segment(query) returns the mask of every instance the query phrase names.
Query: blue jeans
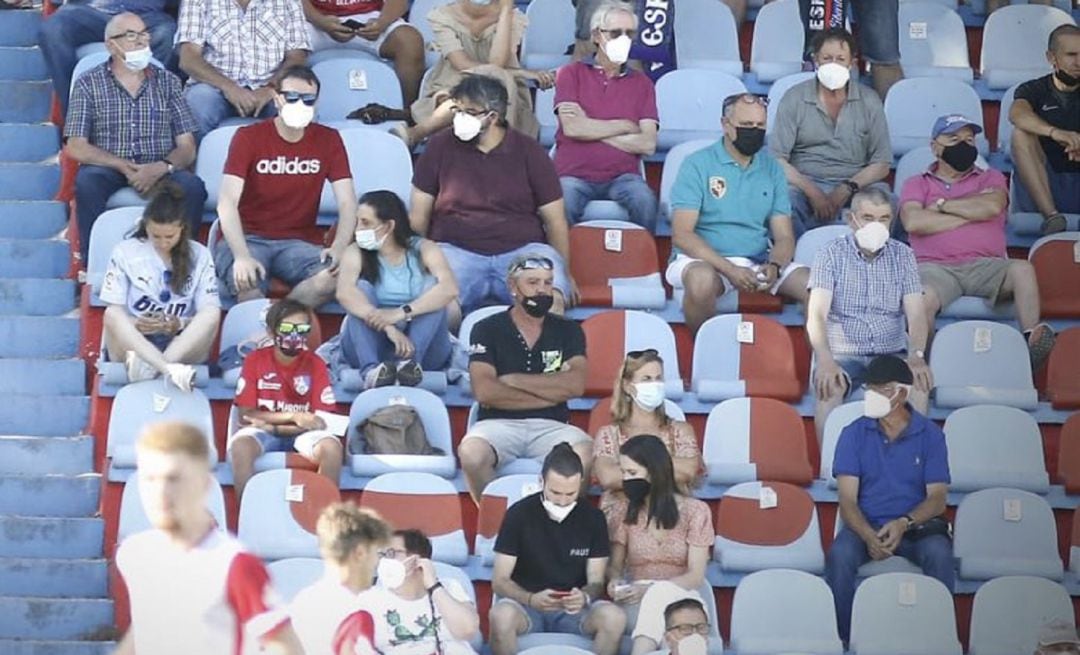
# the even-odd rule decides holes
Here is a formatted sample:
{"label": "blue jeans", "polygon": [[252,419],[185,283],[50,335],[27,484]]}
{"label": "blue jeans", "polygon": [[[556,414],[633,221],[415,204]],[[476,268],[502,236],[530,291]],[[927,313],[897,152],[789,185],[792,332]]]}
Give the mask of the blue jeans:
{"label": "blue jeans", "polygon": [[[833,593],[840,637],[845,642],[850,641],[851,613],[856,585],[858,568],[871,560],[865,541],[845,526],[836,537],[826,557],[825,579]],[[894,553],[911,561],[919,566],[925,574],[940,581],[952,592],[955,586],[955,568],[951,541],[946,535],[929,535],[917,540],[904,536]]]}
{"label": "blue jeans", "polygon": [[[452,350],[446,308],[415,316],[412,321],[397,325],[412,341],[415,351],[412,358],[425,370],[442,370],[448,363]],[[385,334],[374,330],[356,316],[347,315],[341,330],[342,352],[350,367],[359,369],[362,375],[382,361],[396,361],[393,345]],[[362,279],[357,286],[372,305],[378,306],[374,289],[370,282]]]}
{"label": "blue jeans", "polygon": [[[197,138],[200,140],[227,118],[238,117],[236,110],[225,97],[221,90],[206,83],[192,82],[185,88],[184,95],[198,125],[198,131]],[[268,118],[276,115],[276,109],[273,103],[268,101],[257,118]]]}
{"label": "blue jeans", "polygon": [[560,178],[568,221],[573,224],[581,221],[588,202],[595,200],[613,200],[627,211],[632,222],[652,232],[655,228],[658,200],[642,176],[628,172],[607,182],[591,182],[576,177],[564,176]]}
{"label": "blue jeans", "polygon": [[[39,43],[63,112],[67,112],[72,73],[77,63],[76,50],[86,44],[104,41],[105,27],[113,15],[94,8],[83,2],[66,2],[48,19],[42,21],[39,36]],[[173,18],[161,11],[140,12],[138,6],[125,9],[139,14],[151,34],[150,46],[154,57],[164,64],[168,63],[172,51],[176,24]]]}
{"label": "blue jeans", "polygon": [[[81,252],[85,263],[88,253],[91,229],[100,214],[105,211],[107,201],[113,193],[128,186],[126,176],[111,168],[94,165],[81,165],[78,170],[75,183],[76,216],[79,230]],[[207,192],[202,179],[187,170],[177,170],[161,179],[169,179],[177,184],[183,189],[185,198],[185,212],[191,231],[192,238],[197,238],[198,230],[202,222],[204,206],[207,198]]]}
{"label": "blue jeans", "polygon": [[531,243],[498,255],[485,255],[471,252],[448,243],[439,243],[459,286],[459,302],[465,315],[487,304],[511,304],[512,300],[507,285],[507,272],[510,264],[518,255],[529,254],[547,257],[555,263],[554,286],[565,298],[569,298],[569,284],[565,264],[557,251],[548,244],[540,243]]}
{"label": "blue jeans", "polygon": [[858,46],[862,56],[875,64],[898,64],[900,59],[898,22],[899,0],[852,0],[852,7],[857,34]]}

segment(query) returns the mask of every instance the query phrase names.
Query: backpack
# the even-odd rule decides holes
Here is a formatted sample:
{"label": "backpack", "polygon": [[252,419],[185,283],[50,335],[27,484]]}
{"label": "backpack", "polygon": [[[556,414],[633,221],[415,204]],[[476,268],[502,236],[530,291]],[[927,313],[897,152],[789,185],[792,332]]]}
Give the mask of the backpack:
{"label": "backpack", "polygon": [[427,438],[424,426],[416,410],[411,405],[395,404],[378,409],[360,424],[349,442],[349,453],[354,454],[397,454],[420,455],[445,455],[444,450],[431,446]]}

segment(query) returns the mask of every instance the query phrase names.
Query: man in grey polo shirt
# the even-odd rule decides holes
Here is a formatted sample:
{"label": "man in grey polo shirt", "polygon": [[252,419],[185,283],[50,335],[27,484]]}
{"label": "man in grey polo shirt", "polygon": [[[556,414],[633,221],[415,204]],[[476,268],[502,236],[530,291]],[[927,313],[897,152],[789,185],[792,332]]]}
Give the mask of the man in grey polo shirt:
{"label": "man in grey polo shirt", "polygon": [[881,99],[850,76],[855,52],[853,37],[841,27],[818,33],[811,44],[817,76],[790,88],[780,100],[770,138],[771,148],[784,169],[789,184],[793,225],[797,236],[812,228],[839,221],[841,212],[859,189],[879,183],[888,175],[893,159],[886,120]]}

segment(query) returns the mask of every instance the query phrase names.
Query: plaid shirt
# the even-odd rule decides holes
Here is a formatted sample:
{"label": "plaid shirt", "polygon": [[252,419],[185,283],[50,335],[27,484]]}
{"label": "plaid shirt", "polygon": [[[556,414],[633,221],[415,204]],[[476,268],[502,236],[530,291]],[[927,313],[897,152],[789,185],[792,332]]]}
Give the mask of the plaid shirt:
{"label": "plaid shirt", "polygon": [[89,143],[118,157],[142,164],[160,161],[174,149],[177,135],[196,132],[197,124],[183,95],[181,82],[174,74],[154,66],[146,67],[144,81],[133,97],[114,76],[110,60],[88,71],[77,79],[73,90],[64,132],[66,138],[79,137],[88,139]]}
{"label": "plaid shirt", "polygon": [[903,243],[890,239],[876,257],[870,260],[866,259],[856,245],[853,233],[825,244],[818,252],[812,267],[809,285],[810,289],[823,289],[832,292],[832,301],[826,323],[828,343],[833,355],[873,355],[899,352],[907,349],[903,296],[921,293],[922,289],[915,258],[911,249]]}
{"label": "plaid shirt", "polygon": [[311,50],[301,0],[251,0],[245,11],[235,0],[182,0],[176,44],[189,43],[203,47],[202,54],[207,63],[241,86],[254,89],[265,85],[280,66],[288,50]]}

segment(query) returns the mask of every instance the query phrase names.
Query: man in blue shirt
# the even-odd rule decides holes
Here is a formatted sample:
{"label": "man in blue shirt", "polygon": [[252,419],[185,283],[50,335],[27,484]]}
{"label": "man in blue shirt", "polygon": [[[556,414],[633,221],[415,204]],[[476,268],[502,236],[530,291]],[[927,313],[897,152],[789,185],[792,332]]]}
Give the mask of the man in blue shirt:
{"label": "man in blue shirt", "polygon": [[764,140],[766,120],[766,99],[752,94],[739,93],[724,100],[722,123],[724,134],[722,140],[687,157],[680,168],[672,193],[672,228],[673,256],[666,272],[666,279],[673,287],[684,291],[683,310],[687,326],[693,333],[716,312],[716,300],[721,294],[734,289],[741,291],[767,291],[803,303],[807,298],[808,268],[793,263],[795,241],[786,179],[780,164],[767,152],[760,152]]}
{"label": "man in blue shirt", "polygon": [[941,428],[906,403],[915,379],[907,363],[899,357],[884,354],[869,362],[865,376],[864,415],[842,430],[834,455],[833,472],[838,481],[839,518],[844,523],[826,557],[825,578],[833,592],[840,636],[845,642],[849,640],[851,612],[858,568],[870,560],[880,561],[896,555],[905,558],[920,566],[924,573],[942,582],[951,592],[955,585],[955,575],[949,526],[943,517],[950,478],[945,437]]}

